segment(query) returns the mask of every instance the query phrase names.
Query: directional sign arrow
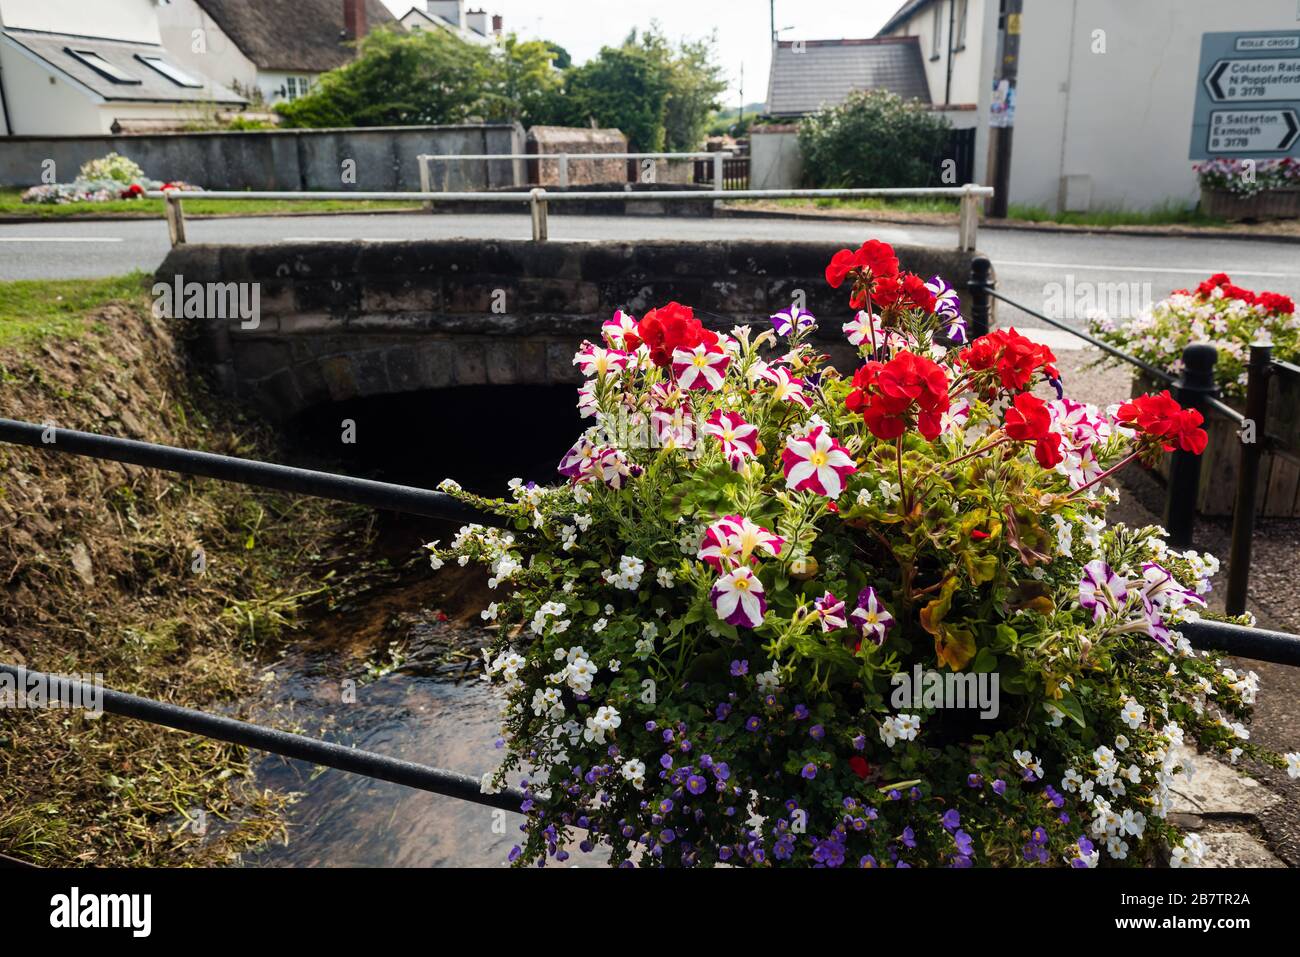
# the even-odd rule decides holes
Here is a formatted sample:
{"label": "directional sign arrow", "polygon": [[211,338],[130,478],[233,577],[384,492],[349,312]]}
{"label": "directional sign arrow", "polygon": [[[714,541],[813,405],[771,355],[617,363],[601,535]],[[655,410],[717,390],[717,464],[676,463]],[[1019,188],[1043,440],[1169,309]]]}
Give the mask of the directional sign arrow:
{"label": "directional sign arrow", "polygon": [[1215,67],[1207,77],[1205,81],[1213,99],[1217,102],[1223,102],[1226,98],[1225,94],[1220,85],[1220,81],[1224,72],[1228,69],[1229,61],[1225,60],[1219,60]]}
{"label": "directional sign arrow", "polygon": [[1288,132],[1277,149],[1281,151],[1289,150],[1300,134],[1300,123],[1294,110],[1288,110],[1284,112],[1284,120],[1288,128]]}

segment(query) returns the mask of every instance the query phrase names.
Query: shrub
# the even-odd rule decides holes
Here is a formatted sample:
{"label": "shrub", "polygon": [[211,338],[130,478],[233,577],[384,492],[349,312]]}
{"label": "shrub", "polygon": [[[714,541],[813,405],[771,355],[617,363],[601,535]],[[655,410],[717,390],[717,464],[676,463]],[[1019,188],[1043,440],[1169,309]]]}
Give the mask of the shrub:
{"label": "shrub", "polygon": [[[574,357],[585,376],[578,409],[596,422],[560,461],[563,488],[513,481],[510,500],[485,500],[444,481],[443,490],[494,515],[502,528],[466,525],[447,549],[431,544],[432,564],[483,562],[500,597],[482,612],[499,636],[485,655],[487,676],[504,686],[504,763],[483,787],[521,783],[526,837],[510,856],[520,866],[606,846],[613,865],[910,866],[1147,864],[1169,847],[1175,864],[1199,861],[1200,844],[1165,821],[1184,736],[1208,748],[1283,763],[1250,743],[1245,723],[1257,683],[1190,649],[1177,627],[1203,607],[1214,559],[1168,549],[1160,529],[1107,525],[1105,478],[1128,463],[1172,447],[1204,448],[1200,416],[1163,394],[1127,402],[1112,413],[1031,390],[1058,380],[1052,353],[1010,329],[961,347],[966,329],[951,287],[902,273],[890,247],[873,241],[831,260],[828,282],[849,286],[854,314],[842,329],[867,362],[849,379],[830,368],[810,340],[818,323],[797,305],[772,317],[772,330],[708,331],[687,307],[671,302],[636,321],[620,311]],[[944,691],[993,689],[980,714],[934,690]]]}
{"label": "shrub", "polygon": [[[1175,375],[1182,371],[1182,352],[1191,343],[1207,342],[1217,347],[1216,380],[1226,397],[1240,399],[1245,395],[1250,344],[1264,340],[1273,343],[1275,358],[1294,362],[1300,355],[1300,318],[1296,317],[1294,301],[1284,295],[1268,292],[1256,293],[1234,285],[1226,274],[1217,274],[1199,285],[1195,291],[1179,290],[1120,326],[1104,315],[1089,319],[1092,333],[1128,354]],[[1113,364],[1123,360],[1104,359]]]}
{"label": "shrub", "polygon": [[112,180],[124,185],[144,182],[146,178],[144,172],[140,166],[131,160],[113,152],[101,158],[89,161],[80,168],[78,179],[87,181]]}
{"label": "shrub", "polygon": [[825,188],[923,187],[940,183],[942,152],[947,142],[950,123],[918,101],[904,99],[886,90],[852,92],[843,104],[806,117],[799,126],[799,137],[806,186]]}

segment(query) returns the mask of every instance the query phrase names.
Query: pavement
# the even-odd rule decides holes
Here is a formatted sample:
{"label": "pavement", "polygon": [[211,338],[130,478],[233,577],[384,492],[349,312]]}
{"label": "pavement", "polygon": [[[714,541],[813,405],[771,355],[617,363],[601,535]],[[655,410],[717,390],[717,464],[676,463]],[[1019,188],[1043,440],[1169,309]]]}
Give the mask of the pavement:
{"label": "pavement", "polygon": [[[1247,288],[1268,289],[1300,298],[1300,260],[1295,245],[1284,241],[1165,237],[1134,235],[985,229],[980,232],[979,247],[994,263],[1003,295],[1081,326],[1091,306],[1122,305],[1106,310],[1120,316],[1222,270]],[[154,271],[170,248],[163,220],[0,223],[0,280],[110,276],[134,270]],[[906,225],[835,220],[722,217],[703,219],[651,216],[596,217],[555,215],[550,218],[550,236],[556,240],[721,239],[822,240],[856,246],[869,237],[897,244],[955,245],[956,229],[950,226]],[[379,214],[193,219],[186,222],[191,243],[267,243],[289,240],[408,240],[422,238],[530,238],[532,229],[526,214],[426,215]],[[1005,325],[1018,319],[1006,313],[998,319]]]}

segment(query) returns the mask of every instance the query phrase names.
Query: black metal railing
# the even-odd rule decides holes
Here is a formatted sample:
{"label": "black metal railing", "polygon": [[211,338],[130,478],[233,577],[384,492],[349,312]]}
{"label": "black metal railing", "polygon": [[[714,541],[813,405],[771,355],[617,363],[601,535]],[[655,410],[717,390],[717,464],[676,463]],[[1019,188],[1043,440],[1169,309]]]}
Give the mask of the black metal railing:
{"label": "black metal railing", "polygon": [[[1134,367],[1153,380],[1168,385],[1181,405],[1197,409],[1207,421],[1217,414],[1242,429],[1253,423],[1256,441],[1242,441],[1238,469],[1238,480],[1233,512],[1225,608],[1231,616],[1246,612],[1253,540],[1258,502],[1260,462],[1265,452],[1283,452],[1296,444],[1267,433],[1270,380],[1286,376],[1300,393],[1300,367],[1272,360],[1270,345],[1252,344],[1244,413],[1221,401],[1215,375],[1218,354],[1215,347],[1204,342],[1187,345],[1182,354],[1183,373],[1178,378],[1093,336],[998,293],[989,259],[974,258],[966,287],[971,297],[971,333],[972,339],[989,332],[993,299],[1080,339]],[[1163,520],[1172,545],[1185,548],[1192,544],[1200,490],[1201,456],[1179,449],[1171,453]]]}

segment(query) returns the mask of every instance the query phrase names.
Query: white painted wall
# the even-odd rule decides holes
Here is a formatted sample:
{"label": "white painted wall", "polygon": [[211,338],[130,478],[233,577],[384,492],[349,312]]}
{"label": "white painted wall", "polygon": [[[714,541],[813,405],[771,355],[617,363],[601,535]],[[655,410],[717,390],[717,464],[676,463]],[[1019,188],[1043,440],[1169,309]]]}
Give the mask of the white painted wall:
{"label": "white painted wall", "polygon": [[[1203,32],[1300,29],[1300,7],[1295,0],[1255,0],[1230,4],[1214,0],[1025,0],[1011,179],[1011,202],[1059,210],[1064,176],[1089,178],[1092,209],[1145,209],[1168,202],[1192,203],[1199,193],[1188,155]],[[1105,54],[1092,52],[1094,30],[1104,30]]]}
{"label": "white painted wall", "polygon": [[256,67],[224,33],[210,16],[193,0],[174,0],[156,9],[162,45],[179,66],[230,88],[237,84],[242,89],[250,91],[257,82],[258,72]]}
{"label": "white painted wall", "polygon": [[[998,0],[936,0],[888,34],[892,36],[919,36],[932,102],[943,105],[948,87],[947,53],[948,49],[950,4],[954,3],[952,32],[962,43],[954,42],[951,94],[947,102],[953,104],[973,104],[978,102],[984,85],[981,78],[985,73],[982,67],[982,26],[991,5],[995,17]],[[936,12],[937,10],[938,53],[935,57]],[[962,15],[966,18],[964,38],[962,31]]]}
{"label": "white painted wall", "polygon": [[7,27],[152,43],[160,42],[157,22],[155,0],[0,0],[0,24]]}
{"label": "white painted wall", "polygon": [[49,68],[10,42],[0,39],[0,73],[5,89],[10,132],[24,135],[62,135],[95,134],[107,132],[112,120],[101,111],[101,99],[83,88],[75,87],[67,78],[58,76]]}

